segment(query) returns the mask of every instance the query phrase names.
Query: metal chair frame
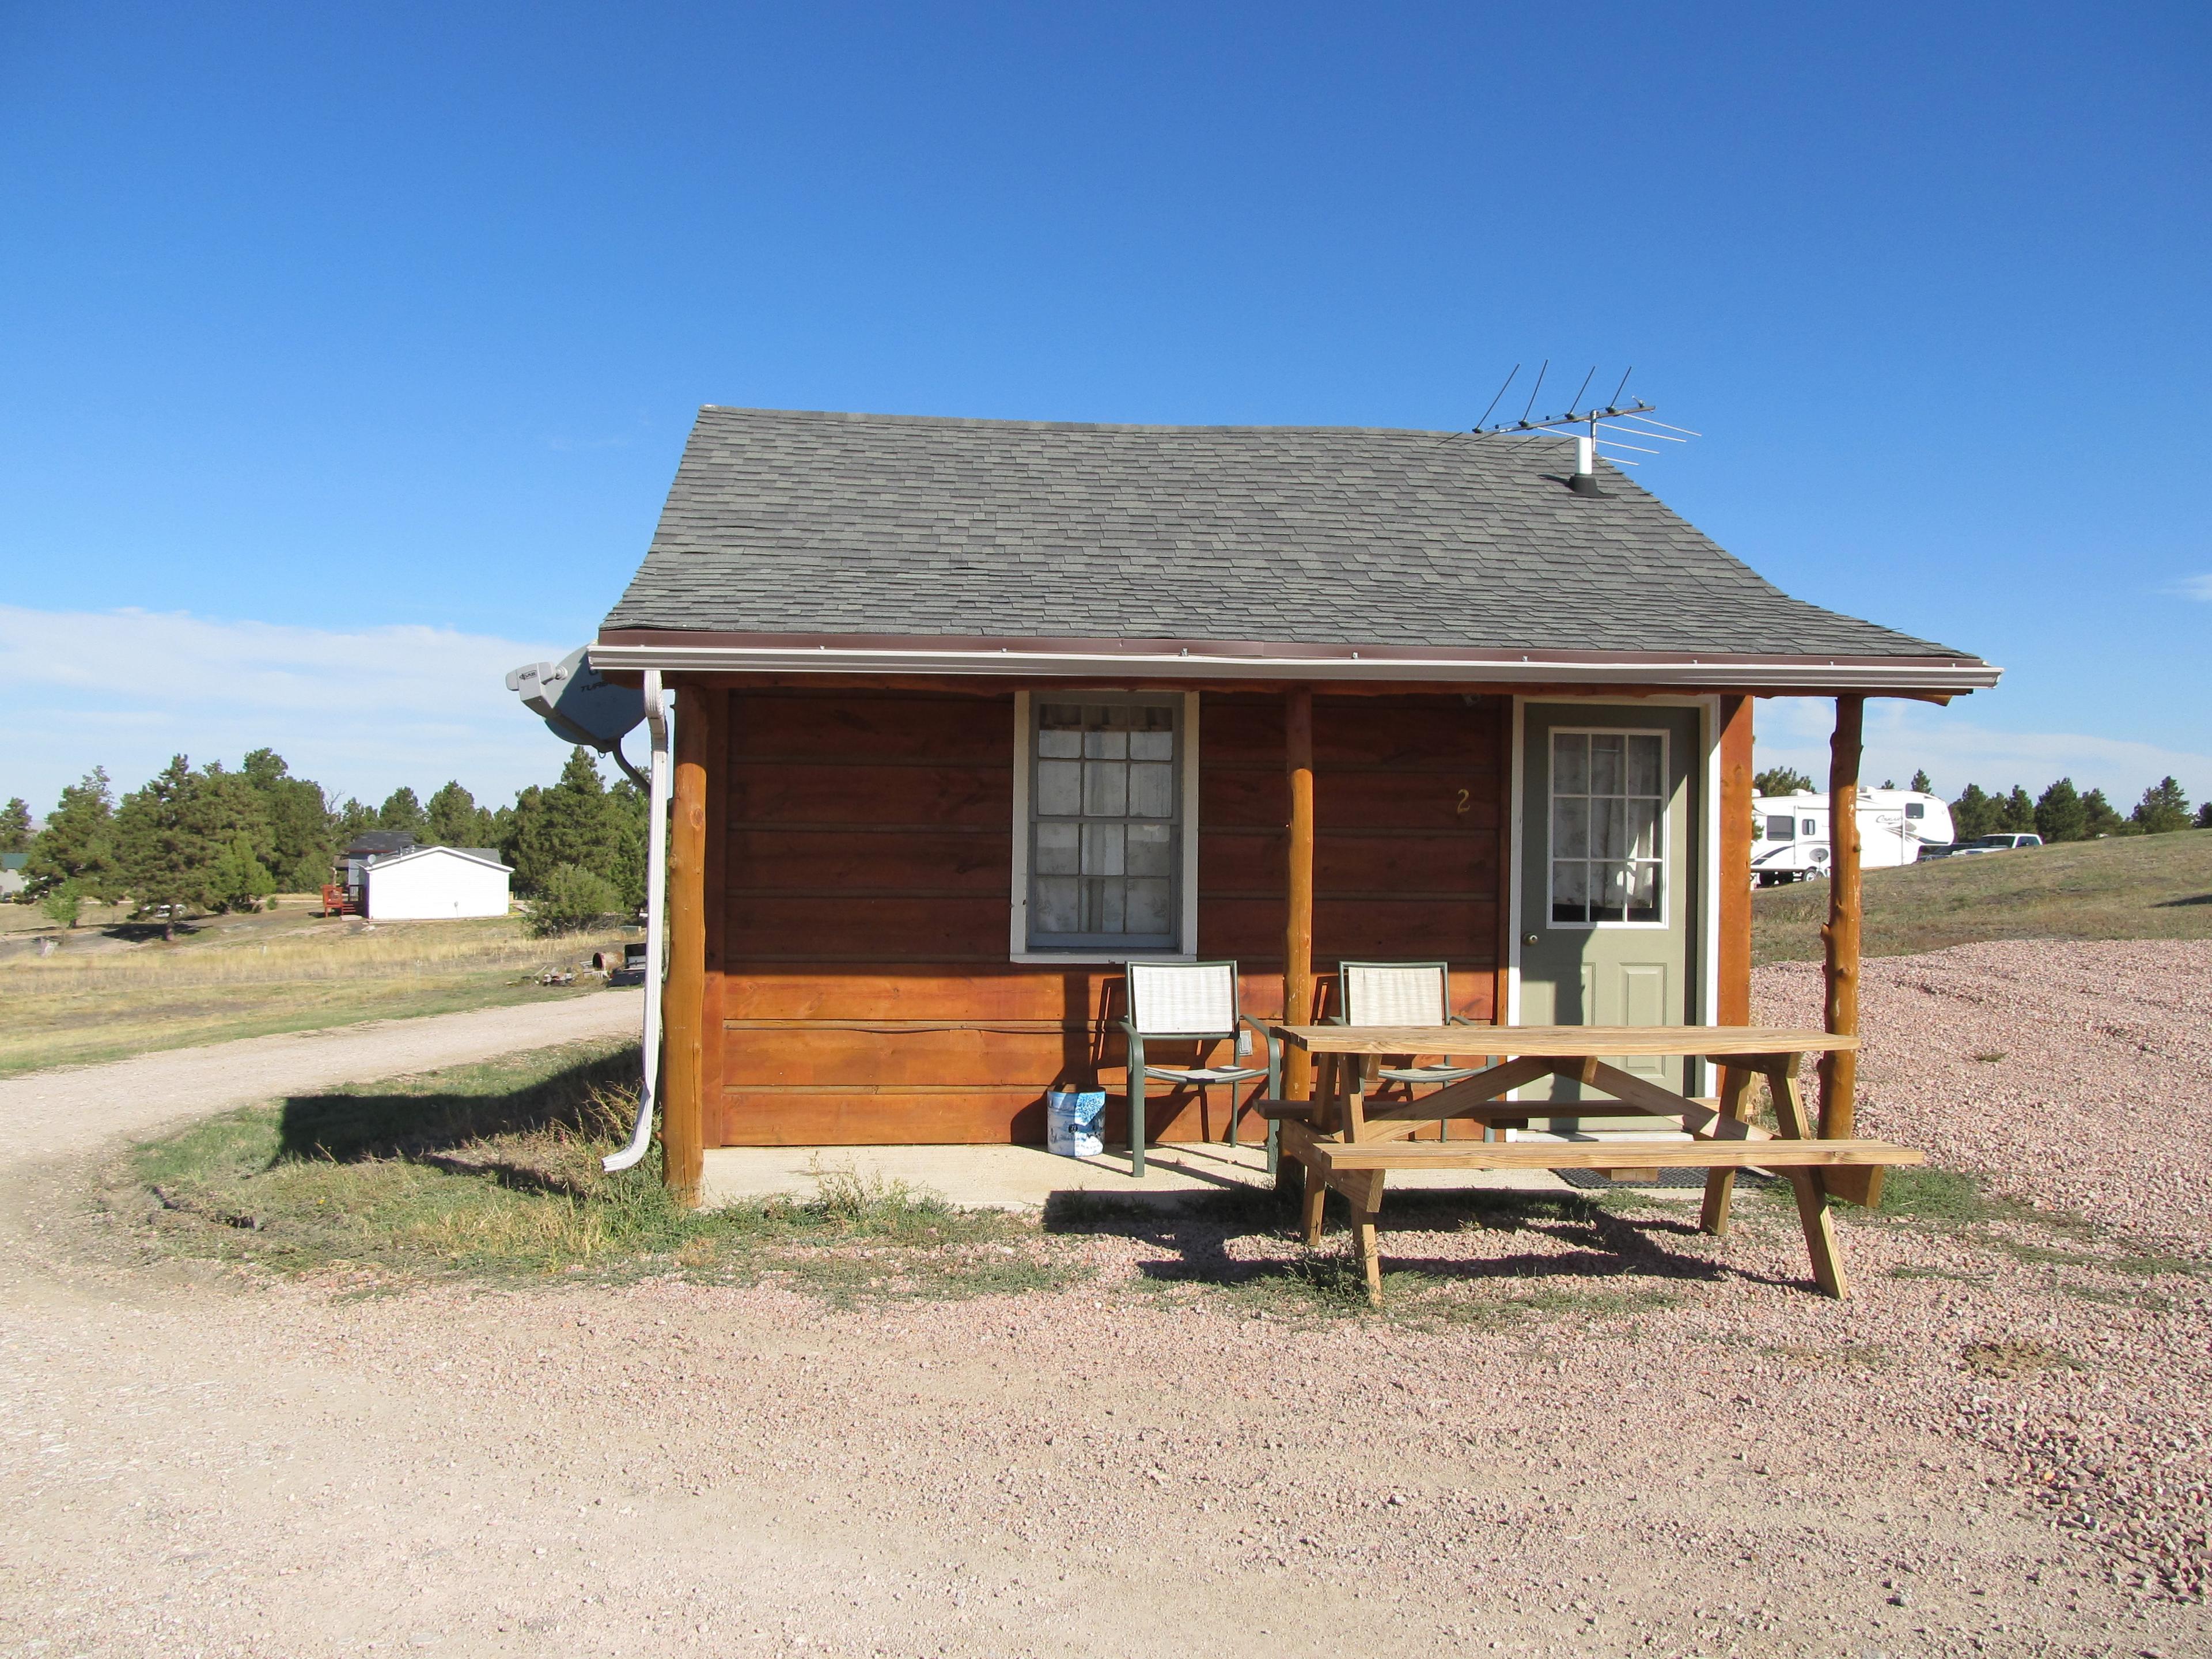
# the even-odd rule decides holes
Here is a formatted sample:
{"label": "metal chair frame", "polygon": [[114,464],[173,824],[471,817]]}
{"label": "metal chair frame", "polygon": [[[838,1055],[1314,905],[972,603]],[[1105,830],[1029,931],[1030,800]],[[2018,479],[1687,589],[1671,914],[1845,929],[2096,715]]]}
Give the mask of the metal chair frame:
{"label": "metal chair frame", "polygon": [[[1135,974],[1127,975],[1129,1012],[1120,1023],[1127,1045],[1126,1093],[1129,1109],[1132,1177],[1141,1178],[1146,1171],[1146,1085],[1153,1078],[1199,1089],[1202,1112],[1209,1102],[1208,1085],[1220,1081],[1231,1084],[1228,1145],[1237,1146],[1236,1085],[1265,1076],[1269,1098],[1279,1097],[1280,1045],[1263,1024],[1238,1009],[1237,962],[1218,961],[1140,964],[1150,971],[1227,969],[1233,1021],[1227,1030],[1144,1030]],[[1264,1067],[1227,1066],[1164,1066],[1147,1064],[1144,1054],[1146,1041],[1231,1042],[1231,1061],[1235,1060],[1234,1042],[1243,1026],[1257,1032],[1267,1060]],[[1267,1133],[1267,1168],[1271,1175],[1276,1168],[1279,1125],[1271,1118]]]}

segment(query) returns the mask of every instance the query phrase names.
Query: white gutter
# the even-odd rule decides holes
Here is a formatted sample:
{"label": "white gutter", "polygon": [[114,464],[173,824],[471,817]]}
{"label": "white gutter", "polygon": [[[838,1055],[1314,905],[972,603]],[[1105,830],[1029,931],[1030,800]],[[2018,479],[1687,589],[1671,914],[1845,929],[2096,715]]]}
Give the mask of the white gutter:
{"label": "white gutter", "polygon": [[649,1147],[656,1105],[661,1042],[670,752],[667,702],[658,670],[647,670],[644,676],[644,712],[649,734],[647,945],[642,1039],[642,1075],[638,1115],[631,1141],[623,1151],[603,1158],[603,1169],[613,1173],[638,1164]]}
{"label": "white gutter", "polygon": [[588,648],[591,665],[599,672],[980,675],[1084,678],[1136,674],[1169,678],[1525,684],[1680,687],[1713,690],[1959,694],[1996,686],[2002,670],[1984,663],[1929,658],[1889,661],[1811,658],[1658,657],[1615,661],[1506,653],[1448,658],[1334,653],[1327,655],[1083,651],[818,646],[598,643]]}

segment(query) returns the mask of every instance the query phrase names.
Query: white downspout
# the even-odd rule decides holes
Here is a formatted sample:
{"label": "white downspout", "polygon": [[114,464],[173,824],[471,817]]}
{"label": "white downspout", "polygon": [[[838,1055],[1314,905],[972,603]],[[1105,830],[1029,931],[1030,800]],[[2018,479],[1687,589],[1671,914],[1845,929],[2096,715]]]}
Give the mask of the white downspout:
{"label": "white downspout", "polygon": [[647,943],[642,1041],[642,1076],[637,1121],[630,1143],[622,1151],[603,1158],[603,1168],[610,1173],[629,1169],[640,1162],[649,1147],[656,1106],[661,1042],[661,1006],[663,984],[670,746],[667,703],[672,694],[664,694],[659,670],[644,672],[644,711],[649,733]]}

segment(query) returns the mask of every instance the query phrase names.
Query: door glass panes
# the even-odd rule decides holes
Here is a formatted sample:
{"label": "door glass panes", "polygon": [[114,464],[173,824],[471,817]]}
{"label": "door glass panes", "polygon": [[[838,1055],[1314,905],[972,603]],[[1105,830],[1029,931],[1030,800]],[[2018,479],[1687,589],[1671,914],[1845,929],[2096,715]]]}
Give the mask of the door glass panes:
{"label": "door glass panes", "polygon": [[1662,921],[1666,795],[1665,738],[1662,733],[1556,731],[1552,734],[1551,908],[1554,923],[1656,922]]}
{"label": "door glass panes", "polygon": [[1176,705],[1173,703],[1038,702],[1033,754],[1030,944],[1158,949],[1174,947],[1179,863]]}

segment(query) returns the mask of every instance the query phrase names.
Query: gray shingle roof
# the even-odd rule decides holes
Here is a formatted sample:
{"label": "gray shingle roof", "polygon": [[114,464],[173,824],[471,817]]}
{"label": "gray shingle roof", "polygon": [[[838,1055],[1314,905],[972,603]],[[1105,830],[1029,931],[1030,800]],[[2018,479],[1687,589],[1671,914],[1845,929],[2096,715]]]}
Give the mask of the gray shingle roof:
{"label": "gray shingle roof", "polygon": [[1620,472],[1601,464],[1604,496],[1577,496],[1559,479],[1572,466],[1571,439],[1486,439],[1390,428],[1112,427],[707,407],[697,417],[647,558],[604,628],[739,634],[1255,641],[1312,645],[1973,659],[1970,656],[1788,598]]}

